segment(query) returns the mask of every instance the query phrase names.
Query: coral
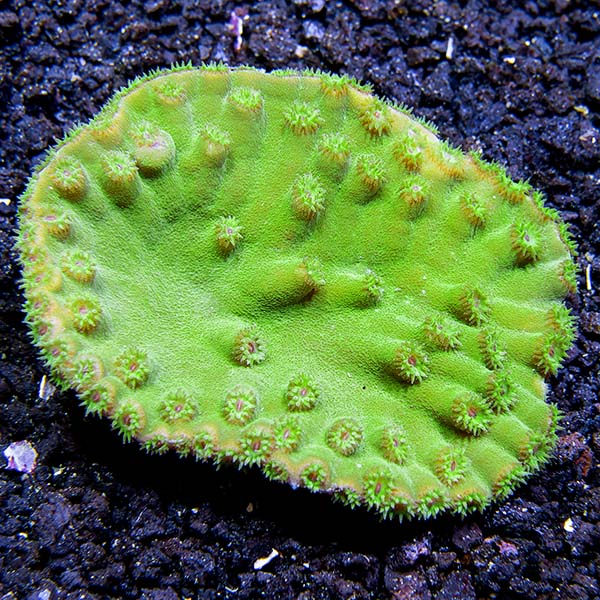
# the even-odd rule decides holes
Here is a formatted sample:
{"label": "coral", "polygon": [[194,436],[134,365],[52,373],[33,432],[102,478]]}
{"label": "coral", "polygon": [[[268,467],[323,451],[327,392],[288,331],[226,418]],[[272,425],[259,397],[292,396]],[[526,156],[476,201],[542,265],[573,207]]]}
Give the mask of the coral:
{"label": "coral", "polygon": [[575,321],[561,300],[576,289],[575,246],[567,227],[528,182],[513,182],[501,167],[439,141],[434,127],[348,78],[314,72],[275,72],[211,65],[199,68],[180,66],[143,77],[119,92],[90,124],[78,127],[57,145],[34,174],[21,200],[19,241],[27,324],[56,380],[76,390],[87,413],[106,418],[125,440],[137,439],[147,451],[259,467],[269,478],[329,494],[346,505],[370,507],[384,517],[428,518],[447,510],[463,515],[504,497],[548,459],[556,438],[557,410],[545,403],[546,378],[558,371],[576,333]]}

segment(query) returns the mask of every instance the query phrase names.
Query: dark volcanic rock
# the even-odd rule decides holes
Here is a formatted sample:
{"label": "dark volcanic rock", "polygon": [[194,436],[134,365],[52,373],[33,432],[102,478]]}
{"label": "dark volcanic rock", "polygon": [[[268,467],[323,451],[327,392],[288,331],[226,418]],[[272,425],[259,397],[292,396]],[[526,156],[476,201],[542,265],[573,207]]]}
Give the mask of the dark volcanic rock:
{"label": "dark volcanic rock", "polygon": [[[600,204],[597,197],[600,174],[600,68],[597,55],[600,39],[599,2],[548,0],[522,2],[370,1],[323,2],[319,0],[236,2],[225,0],[67,0],[60,2],[9,0],[0,3],[0,438],[2,450],[13,441],[28,439],[39,452],[38,467],[30,476],[0,468],[0,598],[41,600],[274,598],[278,600],[379,599],[436,600],[488,598],[562,600],[599,599],[600,495],[600,416],[598,366],[600,347]],[[262,67],[311,67],[346,73],[374,84],[377,93],[408,105],[437,124],[443,137],[508,166],[511,175],[540,187],[571,224],[580,249],[580,293],[569,302],[582,317],[578,340],[565,368],[550,383],[550,397],[564,413],[555,459],[508,500],[464,521],[450,517],[419,523],[378,522],[374,517],[330,504],[330,499],[267,482],[255,473],[213,468],[171,456],[149,457],[132,445],[123,445],[106,423],[84,418],[73,394],[57,390],[44,400],[37,398],[43,371],[22,320],[16,256],[12,246],[18,197],[45,149],[77,123],[88,120],[120,86],[145,71],[175,62],[219,60]],[[274,547],[280,555],[259,571],[253,561],[269,554]],[[231,28],[233,22],[243,25],[239,39]]]}

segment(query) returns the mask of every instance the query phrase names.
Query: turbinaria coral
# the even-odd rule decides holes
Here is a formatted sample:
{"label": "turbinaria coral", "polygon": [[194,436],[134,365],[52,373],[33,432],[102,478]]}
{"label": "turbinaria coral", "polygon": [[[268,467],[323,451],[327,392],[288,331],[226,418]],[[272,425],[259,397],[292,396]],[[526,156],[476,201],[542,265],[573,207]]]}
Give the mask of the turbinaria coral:
{"label": "turbinaria coral", "polygon": [[257,466],[271,479],[327,493],[348,506],[372,508],[383,517],[428,518],[447,510],[463,515],[505,497],[548,459],[556,438],[557,410],[545,403],[546,378],[558,372],[576,333],[574,318],[561,302],[577,286],[576,249],[568,228],[527,181],[512,182],[503,168],[438,140],[433,126],[404,108],[379,98],[350,77],[290,70],[268,74],[256,69],[210,65],[199,68],[179,66],[142,77],[117,94],[89,125],[78,127],[52,150],[32,178],[21,200],[19,242],[27,324],[56,381],[75,389],[86,412],[109,420],[125,441],[138,440],[149,453],[173,452],[201,460]]}

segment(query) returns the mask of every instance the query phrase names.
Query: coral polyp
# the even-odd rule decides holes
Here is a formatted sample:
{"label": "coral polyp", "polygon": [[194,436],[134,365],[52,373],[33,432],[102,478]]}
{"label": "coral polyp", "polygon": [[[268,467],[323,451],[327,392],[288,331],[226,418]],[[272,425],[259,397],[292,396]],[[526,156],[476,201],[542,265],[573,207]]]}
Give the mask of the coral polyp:
{"label": "coral polyp", "polygon": [[447,510],[463,515],[504,497],[549,458],[556,437],[557,411],[546,403],[546,378],[558,372],[576,333],[573,316],[561,301],[576,289],[575,247],[568,229],[527,182],[513,182],[503,169],[437,139],[433,127],[349,78],[314,72],[273,72],[213,65],[199,68],[184,66],[149,74],[119,92],[90,124],[77,128],[53,149],[31,179],[21,201],[19,238],[26,316],[34,340],[58,384],[75,389],[86,412],[109,420],[126,442],[135,439],[150,453],[173,451],[183,457],[261,468],[268,478],[328,494],[351,507],[365,506],[385,517],[428,518]]}

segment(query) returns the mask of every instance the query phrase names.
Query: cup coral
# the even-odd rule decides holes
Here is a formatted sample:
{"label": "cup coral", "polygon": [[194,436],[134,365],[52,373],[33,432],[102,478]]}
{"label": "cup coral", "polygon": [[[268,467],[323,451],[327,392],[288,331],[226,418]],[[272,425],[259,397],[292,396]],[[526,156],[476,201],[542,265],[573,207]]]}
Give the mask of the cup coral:
{"label": "cup coral", "polygon": [[573,317],[560,301],[575,288],[574,248],[565,225],[526,182],[513,182],[499,166],[465,154],[438,139],[432,126],[348,78],[313,72],[273,72],[211,65],[199,68],[184,66],[147,75],[119,92],[90,124],[77,128],[52,150],[34,175],[21,201],[19,241],[27,319],[34,339],[56,379],[77,392],[87,412],[107,417],[126,440],[137,439],[149,452],[172,450],[204,460],[259,466],[271,478],[327,492],[352,506],[365,505],[385,516],[428,517],[445,510],[466,514],[504,496],[547,459],[555,440],[557,409],[545,403],[546,377],[557,371],[574,337]]}

